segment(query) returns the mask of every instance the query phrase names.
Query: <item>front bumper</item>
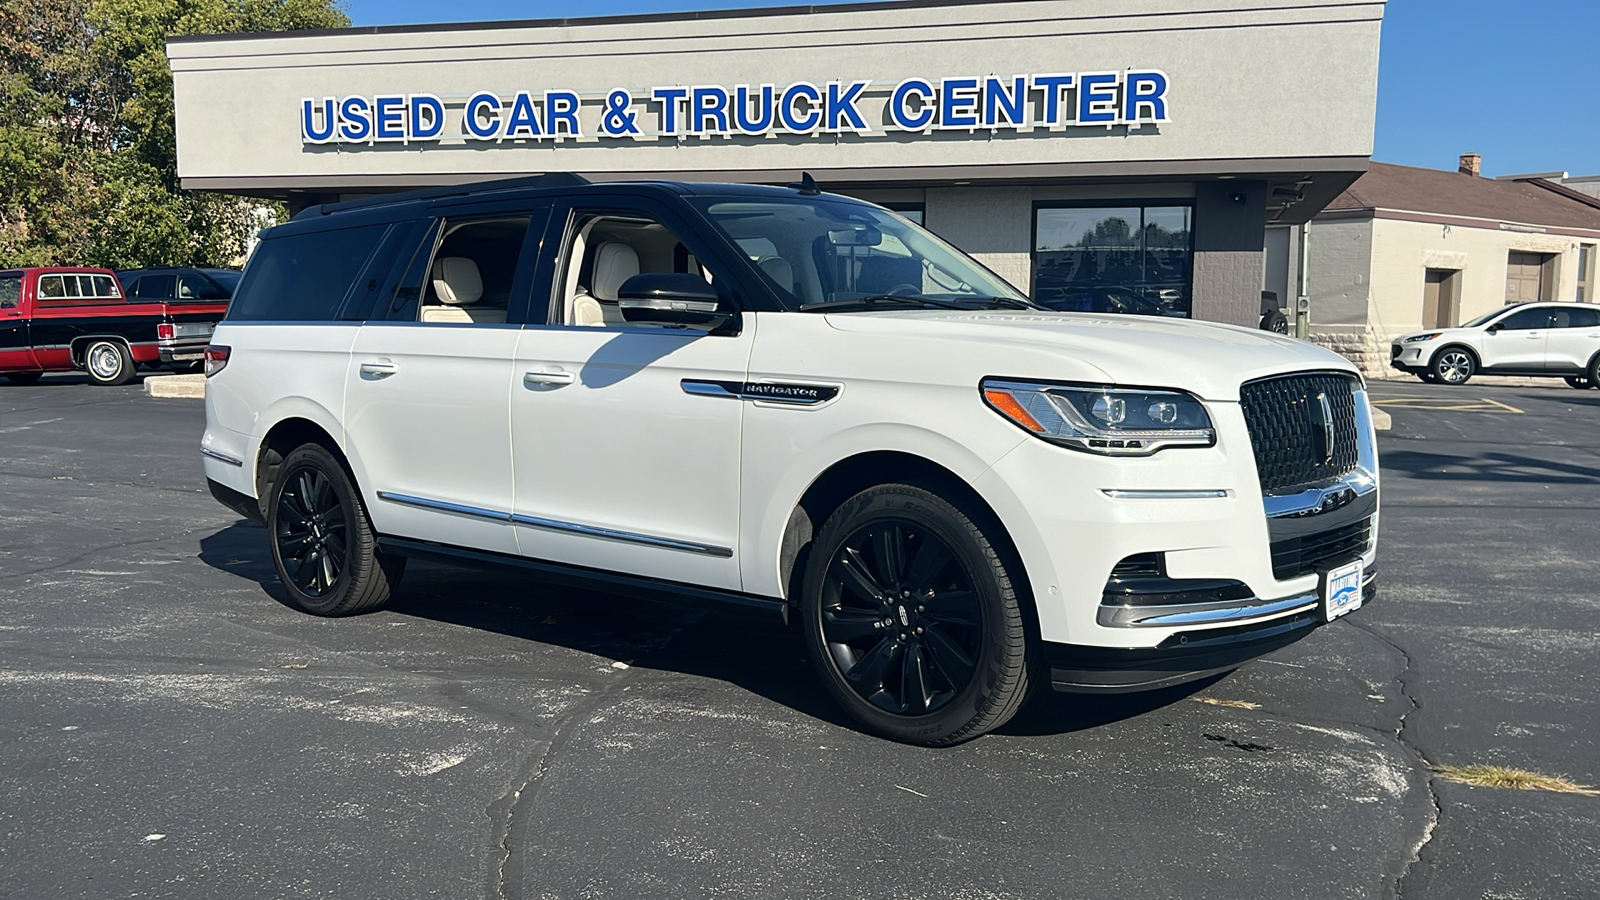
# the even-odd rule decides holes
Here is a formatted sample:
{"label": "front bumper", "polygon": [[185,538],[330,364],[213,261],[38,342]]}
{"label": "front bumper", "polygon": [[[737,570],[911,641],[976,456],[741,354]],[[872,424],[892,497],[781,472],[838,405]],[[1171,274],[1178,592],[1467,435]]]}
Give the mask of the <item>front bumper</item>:
{"label": "front bumper", "polygon": [[1425,374],[1431,361],[1427,352],[1431,349],[1431,342],[1425,343],[1403,344],[1399,342],[1392,342],[1390,367],[1411,374]]}
{"label": "front bumper", "polygon": [[[1126,649],[1051,643],[1043,644],[1052,687],[1058,691],[1076,693],[1121,693],[1148,690],[1181,684],[1226,672],[1308,636],[1322,624],[1315,593],[1303,597],[1304,603],[1286,615],[1242,625],[1200,630],[1184,630],[1173,633],[1154,648]],[[1363,585],[1363,606],[1375,601],[1378,593],[1376,575],[1366,578]]]}

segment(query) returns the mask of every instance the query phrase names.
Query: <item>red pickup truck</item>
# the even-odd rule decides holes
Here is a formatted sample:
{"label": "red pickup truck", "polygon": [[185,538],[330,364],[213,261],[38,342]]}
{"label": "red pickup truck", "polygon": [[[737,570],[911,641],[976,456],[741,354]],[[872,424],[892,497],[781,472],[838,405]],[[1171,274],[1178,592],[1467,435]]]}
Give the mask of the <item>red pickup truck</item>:
{"label": "red pickup truck", "polygon": [[129,301],[112,271],[105,269],[60,267],[0,270],[0,375],[17,384],[35,383],[45,372],[83,370],[97,383],[108,385],[124,384],[134,376],[138,364],[167,364],[179,369],[199,368],[203,363],[203,351],[215,327],[227,310],[227,302]]}

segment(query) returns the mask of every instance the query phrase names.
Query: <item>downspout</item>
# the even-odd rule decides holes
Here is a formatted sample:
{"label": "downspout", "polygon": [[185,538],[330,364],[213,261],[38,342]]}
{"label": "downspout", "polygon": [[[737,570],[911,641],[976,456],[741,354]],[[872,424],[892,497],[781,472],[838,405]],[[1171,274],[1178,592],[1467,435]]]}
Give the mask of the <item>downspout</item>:
{"label": "downspout", "polygon": [[1298,225],[1298,287],[1295,311],[1295,337],[1304,340],[1309,336],[1309,316],[1310,308],[1308,282],[1309,278],[1309,265],[1308,252],[1310,223],[1306,222]]}

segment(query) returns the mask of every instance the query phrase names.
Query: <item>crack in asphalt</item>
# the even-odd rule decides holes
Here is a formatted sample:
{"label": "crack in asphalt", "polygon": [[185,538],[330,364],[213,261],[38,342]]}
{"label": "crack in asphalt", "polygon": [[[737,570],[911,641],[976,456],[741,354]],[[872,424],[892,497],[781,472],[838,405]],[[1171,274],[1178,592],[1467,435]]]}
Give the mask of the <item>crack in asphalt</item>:
{"label": "crack in asphalt", "polygon": [[26,578],[43,573],[55,571],[84,561],[100,553],[151,544],[159,544],[206,531],[213,526],[207,526],[203,528],[189,528],[177,532],[139,540],[113,543],[88,549],[76,555],[45,566],[23,572],[0,574],[0,581],[8,581]]}
{"label": "crack in asphalt", "polygon": [[629,670],[582,702],[575,705],[555,726],[550,738],[524,769],[525,775],[515,787],[495,800],[486,810],[494,826],[493,844],[499,855],[492,872],[491,896],[500,900],[512,900],[507,884],[520,880],[521,866],[514,862],[512,845],[519,818],[518,811],[527,802],[532,802],[559,749],[570,739],[574,724],[579,724],[599,710],[636,680],[635,670]]}
{"label": "crack in asphalt", "polygon": [[1405,896],[1408,882],[1416,873],[1425,850],[1431,843],[1442,816],[1442,808],[1433,773],[1433,766],[1424,753],[1406,734],[1410,717],[1421,709],[1420,700],[1413,694],[1414,662],[1409,652],[1397,642],[1366,625],[1347,619],[1349,625],[1398,653],[1405,665],[1395,679],[1401,694],[1412,707],[1401,715],[1391,737],[1420,765],[1422,784],[1426,791],[1429,804],[1428,818],[1402,870],[1395,880],[1393,893],[1397,899]]}
{"label": "crack in asphalt", "polygon": [[88,487],[102,487],[111,486],[142,489],[170,493],[179,493],[189,495],[204,495],[206,491],[196,488],[165,487],[158,485],[134,481],[103,481],[85,480],[70,476],[25,473],[4,470],[0,470],[0,478],[13,478],[43,481],[67,482]]}

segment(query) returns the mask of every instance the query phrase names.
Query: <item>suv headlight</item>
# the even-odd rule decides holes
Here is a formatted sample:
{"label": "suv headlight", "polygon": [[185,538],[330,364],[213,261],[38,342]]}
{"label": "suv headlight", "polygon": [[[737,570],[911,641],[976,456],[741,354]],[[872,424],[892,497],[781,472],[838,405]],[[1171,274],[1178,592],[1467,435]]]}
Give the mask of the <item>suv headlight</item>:
{"label": "suv headlight", "polygon": [[1003,416],[1037,437],[1074,449],[1112,456],[1147,456],[1167,447],[1212,446],[1216,435],[1201,400],[1189,394],[1176,391],[1037,383],[985,378],[979,387],[987,404]]}
{"label": "suv headlight", "polygon": [[1402,343],[1413,343],[1429,341],[1441,336],[1439,332],[1414,335],[1403,338]]}

